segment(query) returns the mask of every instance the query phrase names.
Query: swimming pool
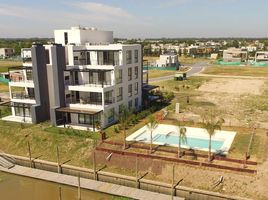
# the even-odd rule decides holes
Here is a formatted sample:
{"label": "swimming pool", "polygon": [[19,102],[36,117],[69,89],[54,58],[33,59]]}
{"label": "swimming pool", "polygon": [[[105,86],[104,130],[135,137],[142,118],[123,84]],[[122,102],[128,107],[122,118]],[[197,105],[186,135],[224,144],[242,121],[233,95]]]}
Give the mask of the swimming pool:
{"label": "swimming pool", "polygon": [[[194,149],[199,150],[208,151],[209,141],[209,136],[205,129],[189,127],[186,127],[187,130],[186,135],[186,141],[181,141],[181,148]],[[153,132],[153,143],[158,145],[162,145],[173,146],[178,147],[179,142],[178,129],[176,126],[170,125],[160,124]],[[227,154],[230,148],[234,138],[236,134],[235,132],[227,131],[216,131],[211,140],[211,152],[220,152],[223,154]],[[127,136],[127,141],[135,141],[139,142],[150,143],[150,133],[145,125],[140,129],[128,137]]]}

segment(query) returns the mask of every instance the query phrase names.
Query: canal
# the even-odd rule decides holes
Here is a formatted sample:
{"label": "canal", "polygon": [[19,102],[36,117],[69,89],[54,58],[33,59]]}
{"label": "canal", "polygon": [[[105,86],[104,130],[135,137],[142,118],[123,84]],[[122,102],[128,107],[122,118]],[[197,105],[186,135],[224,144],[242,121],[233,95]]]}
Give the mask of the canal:
{"label": "canal", "polygon": [[[25,177],[14,175],[9,174],[0,172],[0,199],[3,200],[78,200],[78,193],[77,188],[69,186],[57,184],[50,182],[43,181]],[[87,190],[81,190],[81,200],[126,200],[129,198],[123,198],[96,192]]]}

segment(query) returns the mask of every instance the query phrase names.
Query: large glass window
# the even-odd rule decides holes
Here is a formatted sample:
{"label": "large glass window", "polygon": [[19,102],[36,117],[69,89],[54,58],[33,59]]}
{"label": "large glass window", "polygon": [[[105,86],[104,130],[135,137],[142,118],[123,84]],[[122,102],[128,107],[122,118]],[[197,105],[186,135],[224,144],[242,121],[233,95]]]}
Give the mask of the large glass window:
{"label": "large glass window", "polygon": [[118,84],[122,83],[122,69],[120,69],[116,71],[116,83]]}
{"label": "large glass window", "polygon": [[134,70],[135,78],[136,79],[138,79],[138,66],[136,66]]}
{"label": "large glass window", "polygon": [[14,107],[15,113],[16,116],[25,117],[31,117],[30,107],[27,105],[19,103],[14,103]]}
{"label": "large glass window", "polygon": [[131,99],[128,103],[128,107],[130,111],[132,108],[132,101]]}
{"label": "large glass window", "polygon": [[113,102],[112,95],[112,91],[109,91],[104,93],[105,104],[112,104]]}
{"label": "large glass window", "polygon": [[130,50],[126,51],[126,62],[127,64],[131,64],[132,62],[132,52],[133,51]]}
{"label": "large glass window", "polygon": [[79,124],[84,124],[93,125],[93,120],[91,116],[86,114],[78,114],[78,120]]}
{"label": "large glass window", "polygon": [[132,80],[132,68],[128,68],[128,81]]}
{"label": "large glass window", "polygon": [[117,89],[117,101],[121,101],[123,98],[123,88],[121,87]]}
{"label": "large glass window", "polygon": [[138,60],[139,52],[140,51],[136,50],[135,51],[134,59],[135,63],[138,63]]}
{"label": "large glass window", "polygon": [[128,87],[128,97],[131,97],[132,95],[132,84],[129,84]]}
{"label": "large glass window", "polygon": [[134,93],[135,95],[138,94],[138,82],[136,82],[134,86]]}

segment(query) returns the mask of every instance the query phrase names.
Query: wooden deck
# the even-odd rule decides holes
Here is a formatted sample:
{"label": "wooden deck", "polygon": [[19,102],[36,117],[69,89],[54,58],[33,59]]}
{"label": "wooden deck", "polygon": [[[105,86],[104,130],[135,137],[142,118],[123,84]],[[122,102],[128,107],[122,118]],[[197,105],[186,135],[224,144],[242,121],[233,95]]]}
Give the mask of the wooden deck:
{"label": "wooden deck", "polygon": [[[81,188],[113,195],[126,197],[135,199],[158,200],[170,200],[172,196],[137,189],[119,185],[108,183],[87,179],[81,178],[80,181]],[[78,187],[78,178],[74,176],[65,175],[46,171],[25,167],[19,166],[17,165],[10,169],[8,169],[0,166],[0,171],[13,174],[46,181],[67,185],[71,186]],[[185,198],[175,197],[174,196],[173,200],[182,200]]]}

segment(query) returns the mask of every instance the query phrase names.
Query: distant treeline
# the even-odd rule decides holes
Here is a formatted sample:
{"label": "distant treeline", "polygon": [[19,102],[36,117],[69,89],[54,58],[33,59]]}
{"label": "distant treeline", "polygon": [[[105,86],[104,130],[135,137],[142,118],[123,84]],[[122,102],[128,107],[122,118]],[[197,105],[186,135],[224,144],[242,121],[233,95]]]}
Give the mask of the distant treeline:
{"label": "distant treeline", "polygon": [[13,48],[15,50],[15,54],[20,56],[21,48],[27,48],[31,47],[34,42],[43,44],[47,44],[49,42],[53,42],[53,39],[47,38],[31,38],[29,39],[0,39],[0,48]]}

